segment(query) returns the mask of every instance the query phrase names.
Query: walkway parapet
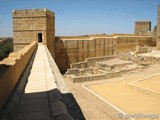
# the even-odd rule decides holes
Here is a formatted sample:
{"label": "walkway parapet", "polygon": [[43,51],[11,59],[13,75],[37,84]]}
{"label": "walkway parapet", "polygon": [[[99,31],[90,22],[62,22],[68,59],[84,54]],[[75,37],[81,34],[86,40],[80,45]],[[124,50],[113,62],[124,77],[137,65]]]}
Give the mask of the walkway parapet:
{"label": "walkway parapet", "polygon": [[5,59],[1,61],[0,62],[0,110],[1,110],[3,106],[10,96],[14,89],[21,76],[31,57],[35,50],[36,50],[37,46],[37,42],[33,42],[29,45],[28,45],[21,50],[17,52],[10,53],[10,55]]}

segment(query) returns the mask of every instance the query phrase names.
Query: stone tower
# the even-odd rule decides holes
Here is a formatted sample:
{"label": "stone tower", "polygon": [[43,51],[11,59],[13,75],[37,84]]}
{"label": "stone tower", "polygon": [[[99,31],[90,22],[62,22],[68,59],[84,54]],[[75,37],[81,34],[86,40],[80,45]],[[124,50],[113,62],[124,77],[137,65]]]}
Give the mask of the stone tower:
{"label": "stone tower", "polygon": [[158,13],[157,26],[157,42],[156,40],[157,43],[156,44],[158,49],[160,49],[160,4],[158,7]]}
{"label": "stone tower", "polygon": [[17,51],[21,49],[25,46],[29,44],[34,41],[36,41],[40,43],[46,44],[54,59],[55,57],[55,14],[52,12],[46,9],[29,9],[27,10],[13,10],[13,31],[14,47],[14,51]]}
{"label": "stone tower", "polygon": [[135,34],[138,35],[149,35],[149,31],[151,31],[151,21],[139,21],[135,22]]}

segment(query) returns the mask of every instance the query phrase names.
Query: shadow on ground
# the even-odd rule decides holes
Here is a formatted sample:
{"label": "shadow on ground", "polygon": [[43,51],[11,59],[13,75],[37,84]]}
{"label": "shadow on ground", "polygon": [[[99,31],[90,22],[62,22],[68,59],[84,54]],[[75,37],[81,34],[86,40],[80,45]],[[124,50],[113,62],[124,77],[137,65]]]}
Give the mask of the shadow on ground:
{"label": "shadow on ground", "polygon": [[[72,94],[73,93],[68,93],[62,94],[57,88],[50,91],[45,92],[31,93],[23,94],[21,99],[20,100],[18,105],[16,106],[10,103],[7,108],[4,115],[3,116],[2,120],[44,120],[85,120],[85,118],[77,102]],[[48,104],[47,105],[44,103],[48,102]]]}

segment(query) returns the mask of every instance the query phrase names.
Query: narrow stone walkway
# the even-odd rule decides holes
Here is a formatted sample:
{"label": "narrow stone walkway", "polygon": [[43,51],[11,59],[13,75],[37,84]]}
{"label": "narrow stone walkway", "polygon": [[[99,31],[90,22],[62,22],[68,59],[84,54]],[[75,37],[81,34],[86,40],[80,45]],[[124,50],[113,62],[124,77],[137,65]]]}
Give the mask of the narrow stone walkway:
{"label": "narrow stone walkway", "polygon": [[43,44],[39,44],[38,47],[36,55],[31,69],[30,74],[28,78],[28,83],[27,83],[19,105],[18,107],[18,111],[16,116],[16,120],[51,120],[50,113],[49,103],[48,96],[48,91],[53,89],[56,88],[55,80],[54,79],[48,58],[46,52],[45,48]]}

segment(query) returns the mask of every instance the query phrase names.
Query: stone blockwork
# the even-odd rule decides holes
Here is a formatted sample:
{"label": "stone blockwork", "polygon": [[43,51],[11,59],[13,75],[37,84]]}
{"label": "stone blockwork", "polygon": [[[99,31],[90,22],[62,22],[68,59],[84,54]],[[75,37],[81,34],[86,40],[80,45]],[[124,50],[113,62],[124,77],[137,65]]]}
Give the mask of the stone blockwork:
{"label": "stone blockwork", "polygon": [[118,34],[108,35],[104,34],[100,35],[96,34],[94,35],[74,36],[70,36],[56,37],[55,39],[55,20],[54,13],[46,9],[35,9],[31,10],[14,10],[13,13],[13,22],[14,44],[14,50],[17,51],[32,42],[35,41],[41,42],[47,45],[48,48],[62,73],[64,73],[68,69],[70,64],[78,62],[83,61],[87,58],[97,57],[104,56],[116,55],[122,52],[127,52],[134,51],[136,50],[136,46],[143,46],[145,45],[149,46],[153,46],[153,38],[154,37],[147,33],[151,30],[151,22],[146,21],[140,22],[136,22],[136,28],[137,32],[145,32],[142,34]]}
{"label": "stone blockwork", "polygon": [[55,58],[55,20],[54,13],[46,9],[31,9],[27,10],[13,10],[13,28],[14,46],[14,51],[17,51],[21,49],[27,45],[34,41],[41,42],[47,45],[53,57]]}
{"label": "stone blockwork", "polygon": [[55,49],[56,53],[56,57],[55,61],[58,66],[58,67],[63,75],[69,67],[70,65],[69,59],[65,48],[64,46],[64,42],[61,40],[57,40],[58,37],[56,37],[56,45],[55,43],[56,47],[56,51]]}
{"label": "stone blockwork", "polygon": [[140,35],[149,35],[151,30],[151,21],[138,21],[136,22],[135,23],[135,34]]}
{"label": "stone blockwork", "polygon": [[21,50],[20,51],[11,53],[8,58],[7,58],[0,62],[0,110],[8,98],[11,94],[17,83],[22,74],[30,59],[33,53],[36,49],[37,45],[37,42],[34,42],[32,43]]}
{"label": "stone blockwork", "polygon": [[63,70],[63,74],[67,69],[69,64],[76,63],[82,61],[83,61],[87,58],[97,57],[114,55],[118,54],[121,52],[127,52],[134,51],[136,50],[136,46],[142,46],[146,45],[148,46],[152,46],[153,37],[149,36],[128,35],[127,35],[99,35],[95,36],[80,36],[60,37],[56,37],[56,62],[62,73]]}
{"label": "stone blockwork", "polygon": [[[100,35],[96,34],[92,35],[78,36],[70,36],[56,37],[55,39],[55,14],[52,12],[46,9],[30,9],[28,10],[13,10],[13,24],[14,46],[14,50],[17,51],[34,41],[42,42],[42,43],[46,44],[52,56],[55,60],[58,66],[62,73],[65,73],[70,64],[78,62],[83,61],[87,58],[115,55],[120,53],[121,52],[127,52],[134,51],[136,50],[136,46],[145,46],[143,45],[152,46],[153,44],[153,37],[147,34],[138,35],[130,34],[118,34],[108,35],[104,34]],[[146,32],[150,31],[151,23],[149,22],[142,22],[142,26],[137,23],[137,30],[139,30],[144,31],[141,29],[145,29]]]}
{"label": "stone blockwork", "polygon": [[86,59],[85,61],[73,64],[71,64],[71,69],[68,69],[66,73],[65,72],[65,77],[69,78],[71,81],[76,82],[84,82],[86,81],[101,80],[116,77],[120,77],[122,73],[134,70],[137,68],[137,65],[130,61],[122,60],[117,57],[119,56],[111,56],[109,57],[101,57]]}
{"label": "stone blockwork", "polygon": [[136,58],[137,59],[133,59],[136,61],[133,61],[139,64],[145,65],[148,66],[146,65],[159,64],[160,62],[160,52],[158,51],[153,51],[151,52],[137,55]]}
{"label": "stone blockwork", "polygon": [[152,42],[153,46],[156,46],[157,34],[157,25],[156,25],[153,30],[153,44]]}

